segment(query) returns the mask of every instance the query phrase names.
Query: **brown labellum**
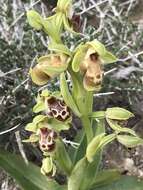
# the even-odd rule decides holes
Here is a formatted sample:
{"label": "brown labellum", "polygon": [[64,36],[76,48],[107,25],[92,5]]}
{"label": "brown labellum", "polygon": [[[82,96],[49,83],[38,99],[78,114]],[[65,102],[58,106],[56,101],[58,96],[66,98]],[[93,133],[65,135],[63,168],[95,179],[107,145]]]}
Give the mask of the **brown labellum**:
{"label": "brown labellum", "polygon": [[100,89],[101,83],[102,85],[103,75],[102,66],[101,61],[97,52],[94,52],[96,51],[92,49],[88,49],[84,59],[80,67],[81,72],[84,74],[84,78],[83,83],[84,83],[84,87],[88,90],[96,88],[97,90]]}
{"label": "brown labellum", "polygon": [[50,130],[47,128],[41,128],[40,131],[40,139],[39,141],[40,149],[45,152],[50,152],[54,150],[55,150],[55,145],[56,147],[55,140],[57,137],[57,133],[55,131],[51,130]]}
{"label": "brown labellum", "polygon": [[70,111],[69,109],[62,100],[56,99],[55,97],[51,97],[47,100],[48,108],[49,110],[48,115],[57,119],[58,120],[62,121],[66,121],[70,116]]}

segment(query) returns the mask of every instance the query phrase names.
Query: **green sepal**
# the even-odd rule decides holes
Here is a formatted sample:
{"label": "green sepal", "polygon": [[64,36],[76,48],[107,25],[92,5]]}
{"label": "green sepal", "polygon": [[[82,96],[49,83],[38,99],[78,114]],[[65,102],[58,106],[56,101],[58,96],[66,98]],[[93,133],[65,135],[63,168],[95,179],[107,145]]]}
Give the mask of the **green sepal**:
{"label": "green sepal", "polygon": [[69,130],[70,126],[69,122],[70,123],[71,122],[71,118],[67,121],[63,122],[59,121],[58,120],[53,118],[49,118],[48,122],[49,126],[49,128],[50,128],[56,131]]}
{"label": "green sepal", "polygon": [[124,135],[117,135],[117,138],[118,142],[119,142],[123,145],[129,148],[131,148],[135,147],[139,145],[142,145],[143,143],[143,139],[140,138],[136,136]]}
{"label": "green sepal", "polygon": [[43,20],[42,22],[44,30],[51,38],[52,40],[53,41],[57,43],[61,43],[61,39],[60,35],[63,27],[63,13],[58,13],[54,15]]}
{"label": "green sepal", "polygon": [[30,135],[31,136],[27,139],[21,141],[23,142],[28,143],[31,142],[29,143],[34,143],[39,141],[39,136],[35,134],[34,134]]}
{"label": "green sepal", "polygon": [[27,11],[27,18],[30,25],[37,30],[41,30],[43,26],[42,25],[42,20],[43,20],[39,13],[33,10],[29,10],[31,11]]}
{"label": "green sepal", "polygon": [[43,90],[42,89],[41,96],[43,97],[47,97],[51,94],[50,93],[47,89]]}
{"label": "green sepal", "polygon": [[60,76],[60,85],[61,93],[65,102],[77,116],[80,117],[81,115],[81,113],[80,113],[76,104],[74,100],[69,91],[65,76],[65,75],[63,72]]}
{"label": "green sepal", "polygon": [[42,101],[41,101],[37,102],[37,104],[33,107],[33,111],[34,113],[38,113],[45,110],[45,103]]}
{"label": "green sepal", "polygon": [[106,113],[105,111],[106,117],[107,118],[115,120],[126,120],[132,117],[134,117],[134,114],[127,110],[119,107],[115,107],[111,108],[107,108]]}
{"label": "green sepal", "polygon": [[32,132],[36,132],[38,128],[36,124],[32,123],[28,123],[25,128],[25,130]]}
{"label": "green sepal", "polygon": [[43,122],[46,118],[47,120],[47,116],[43,115],[39,115],[35,117],[34,116],[33,122],[26,125],[25,130],[32,132],[37,132],[37,131],[39,127],[39,125],[38,127],[39,123]]}
{"label": "green sepal", "polygon": [[62,44],[52,43],[48,45],[48,49],[56,52],[57,53],[62,53],[69,56],[72,56],[72,54],[68,48],[64,45]]}
{"label": "green sepal", "polygon": [[78,33],[73,30],[72,26],[70,26],[68,18],[64,15],[63,18],[63,23],[65,31],[67,31],[75,35],[81,35]]}
{"label": "green sepal", "polygon": [[107,122],[112,129],[117,133],[122,133],[120,132],[127,133],[128,133],[134,136],[138,136],[137,135],[134,130],[130,129],[131,128],[122,127],[115,121],[114,120],[106,119]]}

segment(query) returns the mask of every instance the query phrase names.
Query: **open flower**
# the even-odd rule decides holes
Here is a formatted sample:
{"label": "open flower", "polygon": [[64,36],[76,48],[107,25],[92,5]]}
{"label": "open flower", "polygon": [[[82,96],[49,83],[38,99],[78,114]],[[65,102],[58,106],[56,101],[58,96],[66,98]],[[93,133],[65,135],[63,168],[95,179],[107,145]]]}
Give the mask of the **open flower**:
{"label": "open flower", "polygon": [[81,45],[75,50],[75,54],[73,59],[72,66],[73,70],[76,72],[80,71],[82,73],[83,77],[83,82],[84,88],[88,91],[92,91],[96,90],[96,91],[100,90],[103,78],[103,65],[117,61],[117,58],[105,49],[104,45],[99,42],[100,41],[95,40],[91,42],[87,42],[86,44],[82,45]]}
{"label": "open flower", "polygon": [[39,133],[40,138],[39,142],[40,148],[43,152],[50,152],[55,150],[55,146],[56,146],[55,140],[57,137],[57,133],[53,130],[51,130],[47,128],[40,128]]}
{"label": "open flower", "polygon": [[62,100],[58,99],[57,99],[54,97],[49,97],[51,98],[47,99],[47,104],[48,110],[47,114],[50,116],[55,118],[60,121],[65,121],[71,117],[70,109],[67,106]]}
{"label": "open flower", "polygon": [[37,104],[34,106],[33,111],[36,113],[43,111],[44,111],[46,115],[50,118],[54,118],[59,121],[68,123],[69,122],[71,121],[71,113],[70,109],[61,98],[61,94],[60,96],[59,92],[52,93],[47,90],[43,90],[41,94],[38,95],[37,100]]}
{"label": "open flower", "polygon": [[68,56],[64,54],[60,53],[58,54],[52,54],[45,56],[42,57],[38,59],[38,63],[35,67],[30,70],[30,74],[33,82],[38,85],[42,85],[46,84],[49,80],[57,76],[61,73],[67,69],[68,65]]}

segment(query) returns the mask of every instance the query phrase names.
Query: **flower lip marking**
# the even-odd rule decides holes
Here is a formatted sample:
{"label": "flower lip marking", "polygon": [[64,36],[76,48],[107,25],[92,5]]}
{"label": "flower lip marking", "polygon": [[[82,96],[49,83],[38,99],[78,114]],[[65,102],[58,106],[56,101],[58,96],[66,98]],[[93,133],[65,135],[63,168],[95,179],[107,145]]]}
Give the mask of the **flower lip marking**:
{"label": "flower lip marking", "polygon": [[66,121],[70,116],[70,111],[69,109],[62,100],[58,99],[57,99],[54,97],[50,97],[47,101],[48,105],[48,109],[49,109],[48,115],[57,119],[61,121]]}
{"label": "flower lip marking", "polygon": [[54,150],[56,145],[55,142],[56,137],[57,139],[57,133],[54,131],[47,128],[41,128],[40,131],[40,138],[39,142],[40,148],[41,150],[46,152],[50,152]]}

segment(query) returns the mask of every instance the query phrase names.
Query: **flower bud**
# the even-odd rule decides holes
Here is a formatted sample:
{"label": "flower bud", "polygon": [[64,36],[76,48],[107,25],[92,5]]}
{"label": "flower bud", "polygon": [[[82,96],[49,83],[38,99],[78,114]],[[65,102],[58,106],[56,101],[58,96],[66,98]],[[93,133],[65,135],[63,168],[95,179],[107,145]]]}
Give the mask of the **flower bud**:
{"label": "flower bud", "polygon": [[43,159],[42,163],[41,172],[43,175],[54,176],[56,172],[56,167],[54,163],[53,162],[52,158],[51,157],[47,157]]}

